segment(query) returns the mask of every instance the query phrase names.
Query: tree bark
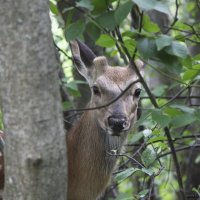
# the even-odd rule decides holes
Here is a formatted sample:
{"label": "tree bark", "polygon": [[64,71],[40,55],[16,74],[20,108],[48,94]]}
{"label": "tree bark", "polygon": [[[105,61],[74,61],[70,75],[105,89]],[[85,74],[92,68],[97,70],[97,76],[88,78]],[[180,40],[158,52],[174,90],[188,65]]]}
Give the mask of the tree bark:
{"label": "tree bark", "polygon": [[39,1],[25,0],[16,1],[8,0],[1,0],[0,5],[0,47],[0,91],[6,136],[5,155],[5,184],[4,199],[9,200],[15,199],[20,200],[66,200],[67,176],[66,147],[65,136],[59,90],[59,84],[57,72],[57,66],[50,28],[50,24],[48,4],[48,0],[37,0]]}

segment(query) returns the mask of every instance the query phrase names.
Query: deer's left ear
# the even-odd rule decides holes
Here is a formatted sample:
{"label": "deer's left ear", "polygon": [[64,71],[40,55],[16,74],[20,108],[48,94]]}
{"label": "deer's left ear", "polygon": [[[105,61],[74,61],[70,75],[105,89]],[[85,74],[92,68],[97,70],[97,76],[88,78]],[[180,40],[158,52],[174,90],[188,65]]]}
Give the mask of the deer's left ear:
{"label": "deer's left ear", "polygon": [[71,49],[74,63],[77,69],[81,75],[85,77],[89,84],[91,84],[92,78],[91,76],[92,72],[93,68],[92,70],[93,61],[96,57],[96,56],[93,52],[88,46],[81,42],[77,40],[78,41],[71,41],[70,44]]}

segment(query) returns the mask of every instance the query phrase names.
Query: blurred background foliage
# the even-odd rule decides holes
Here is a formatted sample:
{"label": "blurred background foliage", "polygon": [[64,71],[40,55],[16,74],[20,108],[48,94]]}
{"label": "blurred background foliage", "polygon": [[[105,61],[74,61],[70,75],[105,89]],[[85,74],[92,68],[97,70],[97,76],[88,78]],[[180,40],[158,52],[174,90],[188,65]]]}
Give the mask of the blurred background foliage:
{"label": "blurred background foliage", "polygon": [[[200,195],[200,89],[200,2],[195,0],[81,0],[50,0],[49,4],[53,35],[57,58],[59,62],[59,68],[60,86],[63,103],[65,126],[68,130],[79,117],[81,113],[77,111],[66,111],[75,108],[83,108],[87,103],[90,97],[90,91],[84,79],[77,72],[73,65],[69,45],[70,40],[78,39],[85,42],[97,55],[106,55],[111,65],[126,65],[132,60],[139,58],[145,63],[145,74],[142,83],[144,87],[139,108],[138,117],[135,128],[129,135],[125,150],[119,156],[120,160],[113,174],[113,180],[102,200],[112,199],[121,200],[146,199],[158,200],[187,199],[192,198],[197,200]],[[2,115],[0,111],[0,130],[3,130]]]}

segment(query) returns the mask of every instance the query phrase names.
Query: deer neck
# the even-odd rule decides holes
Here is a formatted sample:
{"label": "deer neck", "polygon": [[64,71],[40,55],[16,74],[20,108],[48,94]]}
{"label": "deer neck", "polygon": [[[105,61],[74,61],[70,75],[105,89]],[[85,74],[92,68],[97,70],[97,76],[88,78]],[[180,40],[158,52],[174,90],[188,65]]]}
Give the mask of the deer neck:
{"label": "deer neck", "polygon": [[[87,156],[90,161],[92,159],[102,163],[100,164],[105,164],[102,162],[106,162],[108,168],[112,168],[116,159],[116,156],[111,155],[115,153],[119,153],[126,137],[126,133],[122,136],[112,136],[110,135],[104,130],[100,127],[96,118],[95,113],[94,111],[86,111],[82,116],[78,124],[76,124],[74,129],[69,134],[69,139],[68,145],[73,146],[74,155],[81,153],[86,153],[87,155],[83,156],[85,160]],[[70,140],[73,140],[73,142],[71,141]]]}

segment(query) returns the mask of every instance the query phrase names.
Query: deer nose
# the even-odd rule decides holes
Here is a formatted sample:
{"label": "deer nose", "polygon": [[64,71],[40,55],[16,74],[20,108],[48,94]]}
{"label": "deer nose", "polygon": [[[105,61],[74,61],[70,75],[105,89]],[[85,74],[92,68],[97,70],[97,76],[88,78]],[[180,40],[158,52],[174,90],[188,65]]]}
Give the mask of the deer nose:
{"label": "deer nose", "polygon": [[125,117],[123,116],[111,116],[109,117],[108,118],[108,124],[113,131],[115,132],[119,132],[123,130],[125,127],[126,129],[127,123],[127,121]]}

